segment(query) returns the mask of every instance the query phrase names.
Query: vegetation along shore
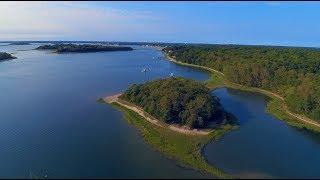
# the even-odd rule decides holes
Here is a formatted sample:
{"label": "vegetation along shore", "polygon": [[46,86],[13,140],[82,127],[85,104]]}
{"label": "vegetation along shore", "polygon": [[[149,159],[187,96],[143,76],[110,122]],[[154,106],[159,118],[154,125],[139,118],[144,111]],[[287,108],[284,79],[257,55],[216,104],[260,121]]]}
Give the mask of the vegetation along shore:
{"label": "vegetation along shore", "polygon": [[[211,53],[212,49],[230,53],[223,48],[234,50],[232,46],[212,47],[198,45],[196,46],[169,46],[162,49],[168,60],[179,64],[202,69],[211,73],[210,79],[204,82],[203,86],[195,82],[177,78],[169,78],[166,80],[155,80],[142,85],[132,85],[125,93],[105,98],[103,101],[109,103],[123,112],[126,120],[139,128],[145,140],[162,152],[176,159],[181,163],[199,170],[210,173],[219,178],[230,178],[230,176],[217,168],[208,164],[205,160],[201,153],[203,146],[212,140],[218,138],[225,133],[237,127],[233,116],[223,110],[216,97],[212,97],[204,87],[212,89],[224,87],[262,93],[270,97],[267,106],[267,111],[280,119],[284,120],[290,125],[315,132],[320,132],[320,125],[317,121],[312,119],[312,115],[316,115],[317,111],[313,109],[313,113],[299,115],[297,111],[293,111],[288,104],[288,95],[283,93],[289,93],[282,87],[278,87],[275,78],[263,79],[267,76],[281,76],[277,74],[270,75],[268,71],[264,69],[263,63],[259,64],[253,63],[252,67],[245,67],[239,63],[235,62],[224,62],[228,58],[241,54],[242,51],[262,51],[251,46],[245,47],[237,47],[233,55],[224,55],[220,59],[211,54],[210,57],[217,61],[208,66],[209,62],[199,61],[206,58]],[[182,94],[190,98],[194,99],[195,94],[188,94],[188,92],[200,92],[198,102],[193,102],[188,104],[187,98],[181,98]],[[206,119],[206,115],[200,118],[191,114],[198,114],[207,115],[216,113],[221,115],[215,116],[215,123],[210,122],[210,118]],[[309,96],[314,95],[309,92],[312,85],[308,84],[302,84],[300,88],[306,89]],[[304,83],[306,76],[311,76],[309,73],[299,74],[300,82],[295,83]],[[267,47],[261,47],[264,51],[271,54],[278,51]],[[311,49],[309,53],[310,58],[317,55],[317,51]],[[244,74],[250,74],[244,81],[233,74],[240,76]],[[273,90],[264,87],[266,82],[273,84]],[[299,48],[297,52],[289,50],[292,53],[300,53]],[[200,112],[201,109],[209,110],[204,112]],[[285,73],[280,70],[275,73]],[[261,59],[268,59],[265,57],[258,57]],[[277,61],[273,66],[279,65]],[[210,108],[208,104],[214,105]],[[288,53],[286,49],[283,52]],[[293,70],[289,72],[294,74]],[[167,102],[175,102],[172,104]],[[299,99],[302,101],[306,99]],[[185,110],[189,112],[182,112]]]}
{"label": "vegetation along shore", "polygon": [[[268,96],[270,100],[267,105],[267,111],[280,119],[284,120],[289,124],[296,127],[309,130],[313,132],[320,132],[319,117],[318,119],[320,105],[318,103],[320,99],[318,88],[320,88],[320,80],[317,67],[320,62],[316,61],[316,57],[320,57],[320,53],[319,49],[307,48],[271,47],[249,46],[219,45],[207,45],[199,46],[175,46],[164,48],[163,51],[169,60],[176,63],[203,69],[207,71],[211,72],[211,78],[206,81],[206,85],[213,89],[221,87],[225,87],[250,91],[259,92]],[[297,58],[302,57],[310,61],[305,62]],[[291,56],[295,61],[286,62]],[[306,67],[302,70],[297,67]],[[274,54],[280,55],[275,58]],[[277,70],[268,69],[272,67]]]}
{"label": "vegetation along shore", "polygon": [[109,103],[123,112],[126,120],[137,127],[141,132],[145,140],[157,149],[170,157],[175,159],[184,166],[192,167],[203,172],[209,173],[219,178],[230,178],[232,177],[217,168],[208,164],[202,154],[202,148],[211,141],[218,138],[225,133],[237,127],[234,117],[230,114],[224,111],[223,107],[221,106],[217,97],[211,95],[209,89],[201,83],[191,80],[181,78],[169,77],[171,78],[155,80],[140,85],[134,84],[123,93],[104,98],[102,101]]}

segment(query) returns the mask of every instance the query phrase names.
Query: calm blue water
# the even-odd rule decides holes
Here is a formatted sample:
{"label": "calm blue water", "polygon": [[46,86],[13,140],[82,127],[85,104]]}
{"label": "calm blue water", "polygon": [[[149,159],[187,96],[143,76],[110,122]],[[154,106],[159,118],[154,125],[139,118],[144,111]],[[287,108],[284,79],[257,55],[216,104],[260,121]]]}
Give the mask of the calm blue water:
{"label": "calm blue water", "polygon": [[[201,80],[208,79],[208,74],[195,69],[178,66],[167,61],[152,57],[164,57],[160,52],[152,49],[142,49],[126,52],[111,52],[72,54],[54,54],[47,51],[16,51],[36,48],[36,45],[22,45],[20,46],[0,46],[0,51],[16,53],[17,59],[0,63],[0,163],[0,178],[28,178],[34,175],[43,178],[47,173],[49,178],[159,178],[195,178],[208,176],[194,171],[178,167],[174,161],[168,159],[144,142],[136,128],[128,124],[123,118],[122,114],[108,105],[97,103],[98,98],[120,92],[126,89],[130,84],[143,82],[149,79],[169,76],[172,71],[175,75]],[[151,69],[146,75],[140,71],[145,67]]]}
{"label": "calm blue water", "polygon": [[265,112],[267,99],[264,95],[236,90],[221,88],[212,92],[221,99],[222,105],[230,112],[236,116],[240,123],[240,128],[229,133],[224,136],[219,140],[213,142],[206,146],[204,152],[206,157],[209,162],[238,177],[263,178],[320,178],[320,137],[309,133],[300,131],[287,125],[282,121]]}
{"label": "calm blue water", "polygon": [[[136,50],[127,52],[109,52],[74,54],[54,54],[49,51],[39,51],[33,50],[37,45],[24,45],[20,46],[0,46],[0,51],[14,52],[18,59],[0,62],[0,159],[0,178],[27,178],[33,175],[44,177],[47,173],[49,178],[201,178],[205,178],[209,176],[195,171],[178,167],[174,161],[168,159],[144,142],[136,128],[128,124],[123,118],[122,114],[108,105],[97,103],[98,98],[124,91],[131,83],[139,83],[159,77],[167,77],[171,72],[176,75],[199,80],[204,80],[208,78],[208,74],[192,68],[179,66],[164,60],[161,52],[151,49],[136,47]],[[265,112],[267,98],[260,94],[222,88],[212,92],[220,98],[224,107],[238,118],[240,123],[240,128],[227,134],[222,138],[207,145],[203,152],[209,162],[236,176],[245,177],[311,178],[320,177],[320,137],[300,131],[287,125]],[[143,67],[150,70],[147,74],[141,73]]]}

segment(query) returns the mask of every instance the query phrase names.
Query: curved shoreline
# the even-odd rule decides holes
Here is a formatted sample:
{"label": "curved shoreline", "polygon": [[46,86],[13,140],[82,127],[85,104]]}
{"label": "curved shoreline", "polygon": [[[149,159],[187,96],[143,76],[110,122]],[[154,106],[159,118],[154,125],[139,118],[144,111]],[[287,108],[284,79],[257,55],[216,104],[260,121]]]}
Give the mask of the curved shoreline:
{"label": "curved shoreline", "polygon": [[[229,124],[220,126],[216,129],[207,135],[195,136],[190,136],[182,133],[178,133],[168,128],[163,128],[148,122],[145,118],[141,116],[136,112],[123,106],[116,102],[109,101],[109,104],[122,112],[126,121],[130,124],[135,125],[142,135],[143,139],[157,150],[166,155],[167,158],[176,160],[177,164],[183,167],[189,167],[200,172],[208,173],[219,179],[228,179],[235,178],[221,170],[213,165],[208,163],[205,158],[202,151],[204,146],[210,142],[218,139],[223,135],[237,127]],[[105,100],[101,98],[100,100],[106,104]]]}
{"label": "curved shoreline", "polygon": [[203,148],[209,143],[220,138],[222,136],[228,132],[238,127],[237,125],[229,124],[224,124],[208,131],[203,130],[199,131],[192,130],[166,124],[158,121],[140,108],[128,102],[117,99],[122,94],[118,94],[99,99],[103,103],[107,103],[123,112],[124,114],[124,118],[131,124],[137,127],[145,141],[164,154],[171,159],[175,159],[177,163],[183,165],[183,167],[190,167],[195,170],[208,173],[212,175],[216,178],[234,178],[231,176],[213,165],[208,163],[203,153]]}
{"label": "curved shoreline", "polygon": [[[211,68],[199,65],[192,64],[180,62],[173,58],[169,56],[169,55],[162,51],[164,54],[167,60],[177,64],[187,66],[199,68],[204,70],[209,71],[213,74],[218,74],[224,78],[223,80],[223,84],[219,85],[220,86],[215,86],[210,89],[215,90],[213,89],[224,87],[236,89],[248,91],[258,92],[263,94],[266,95],[271,98],[275,98],[281,101],[280,108],[288,115],[292,118],[306,124],[320,128],[320,124],[313,120],[302,115],[297,114],[289,111],[288,107],[285,105],[284,98],[281,96],[277,94],[260,88],[248,87],[232,82],[231,82],[226,79],[225,78],[225,74],[221,72]],[[276,114],[271,111],[270,112],[272,114]],[[280,119],[283,120],[285,119]]]}
{"label": "curved shoreline", "polygon": [[144,118],[144,119],[153,124],[160,127],[167,128],[173,131],[188,135],[207,135],[214,131],[215,130],[209,129],[204,130],[194,129],[190,129],[175,125],[170,125],[163,123],[149,114],[145,112],[142,108],[121,99],[119,99],[119,96],[123,94],[120,94],[122,93],[110,96],[103,98],[103,100],[107,103],[111,104],[112,103],[116,103],[122,106],[135,112]]}
{"label": "curved shoreline", "polygon": [[[147,143],[149,143],[157,149],[171,158],[172,157],[182,163],[199,170],[208,172],[220,178],[231,178],[230,175],[222,171],[213,164],[208,164],[204,155],[203,154],[203,147],[211,141],[216,140],[224,134],[233,129],[234,127],[227,126],[227,128],[221,127],[205,136],[188,136],[182,133],[178,133],[172,129],[160,127],[158,124],[150,123],[146,117],[131,109],[115,101],[119,94],[118,95],[110,96],[106,98],[103,98],[103,102],[106,102],[120,109],[124,114],[125,119],[131,124],[135,125],[139,129]],[[208,82],[213,79],[211,78],[207,82],[211,89],[215,89],[224,87],[254,92],[258,92],[263,94],[282,104],[281,108],[283,108],[283,98],[277,94],[261,89],[247,87],[230,82],[227,80],[222,72],[198,65],[196,65],[179,62],[172,58],[167,56],[167,60],[171,61],[178,64],[202,69],[211,72],[211,77],[215,76],[221,77],[221,84],[217,84]],[[183,152],[179,147],[180,143],[184,144],[188,144],[188,146],[183,146],[184,150]],[[193,142],[195,138],[202,138],[195,142]],[[280,111],[282,112],[289,115],[287,111]],[[282,117],[278,119],[285,120]],[[289,120],[288,124],[292,125]],[[300,122],[305,122],[301,120]],[[176,136],[180,138],[175,138]]]}

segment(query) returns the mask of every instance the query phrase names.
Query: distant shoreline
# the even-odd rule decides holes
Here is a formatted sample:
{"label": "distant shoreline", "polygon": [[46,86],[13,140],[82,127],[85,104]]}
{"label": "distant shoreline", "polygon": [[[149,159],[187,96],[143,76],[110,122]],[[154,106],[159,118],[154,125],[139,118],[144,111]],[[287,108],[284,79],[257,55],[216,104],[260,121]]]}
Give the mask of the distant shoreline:
{"label": "distant shoreline", "polygon": [[121,46],[101,45],[88,45],[68,44],[55,44],[53,45],[42,45],[36,48],[36,50],[50,50],[56,53],[62,54],[63,53],[83,53],[100,52],[104,52],[123,51],[131,51],[134,49],[131,47]]}

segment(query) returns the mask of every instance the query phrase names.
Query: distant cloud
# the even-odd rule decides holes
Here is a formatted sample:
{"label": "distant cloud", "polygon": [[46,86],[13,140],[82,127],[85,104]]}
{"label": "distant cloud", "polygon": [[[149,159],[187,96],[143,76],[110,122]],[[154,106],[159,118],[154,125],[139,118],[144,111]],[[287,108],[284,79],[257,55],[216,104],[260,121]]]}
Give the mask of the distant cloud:
{"label": "distant cloud", "polygon": [[0,40],[13,38],[16,39],[43,39],[55,37],[59,38],[67,37],[71,38],[88,37],[94,37],[91,35],[100,35],[109,38],[116,34],[127,33],[128,31],[134,33],[144,28],[146,22],[150,24],[149,28],[157,28],[156,22],[161,20],[161,18],[152,15],[152,13],[147,11],[135,11],[95,6],[86,2],[36,2],[0,2]]}
{"label": "distant cloud", "polygon": [[90,1],[78,2],[23,2],[0,2],[0,40],[99,40],[122,41],[152,41],[175,42],[218,43],[259,44],[273,44],[278,45],[293,44],[305,46],[319,46],[319,38],[320,26],[317,22],[320,17],[320,2],[271,2],[267,1],[257,2],[203,2],[105,2]]}

